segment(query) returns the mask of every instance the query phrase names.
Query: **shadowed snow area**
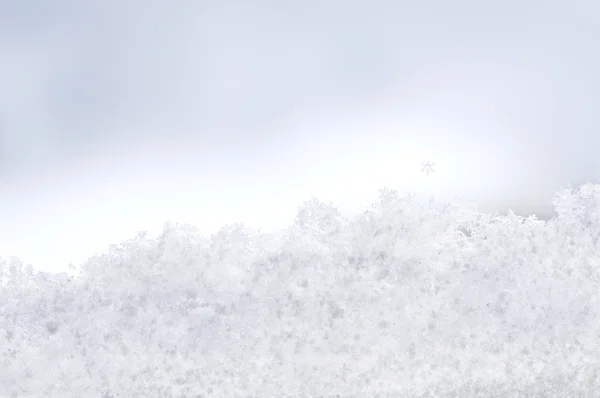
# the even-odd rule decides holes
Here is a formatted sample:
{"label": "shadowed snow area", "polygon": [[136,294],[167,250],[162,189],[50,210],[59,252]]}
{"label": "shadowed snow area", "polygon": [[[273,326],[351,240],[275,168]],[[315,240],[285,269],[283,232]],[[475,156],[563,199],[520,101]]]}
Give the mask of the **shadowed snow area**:
{"label": "shadowed snow area", "polygon": [[167,223],[157,240],[141,233],[95,256],[73,275],[33,271],[15,258],[1,261],[0,370],[0,396],[26,397],[498,397],[519,396],[554,397],[595,397],[600,386],[600,363],[597,349],[600,280],[598,239],[600,235],[600,185],[586,184],[575,190],[561,190],[553,203],[558,216],[549,221],[477,212],[469,204],[453,202],[443,206],[425,205],[390,190],[381,190],[379,200],[356,218],[345,218],[333,205],[313,199],[298,210],[295,223],[280,234],[263,234],[238,224],[227,226],[207,240],[193,226]]}

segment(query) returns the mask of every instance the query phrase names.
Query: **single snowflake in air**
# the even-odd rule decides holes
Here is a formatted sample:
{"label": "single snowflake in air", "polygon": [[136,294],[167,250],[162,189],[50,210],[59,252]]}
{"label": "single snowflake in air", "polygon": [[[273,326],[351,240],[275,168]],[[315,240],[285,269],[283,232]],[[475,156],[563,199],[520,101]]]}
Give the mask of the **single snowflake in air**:
{"label": "single snowflake in air", "polygon": [[426,163],[422,164],[422,172],[426,172],[429,177],[429,172],[434,172],[433,165],[434,167],[435,163]]}

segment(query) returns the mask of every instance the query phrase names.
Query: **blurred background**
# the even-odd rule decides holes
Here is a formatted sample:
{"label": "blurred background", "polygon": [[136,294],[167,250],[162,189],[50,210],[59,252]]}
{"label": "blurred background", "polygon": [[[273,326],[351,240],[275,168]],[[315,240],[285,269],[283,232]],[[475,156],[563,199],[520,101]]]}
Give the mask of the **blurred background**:
{"label": "blurred background", "polygon": [[[551,218],[553,193],[564,185],[595,181],[600,173],[599,141],[600,3],[590,0],[576,1],[390,1],[192,1],[124,0],[82,1],[0,0],[0,256],[15,256],[41,270],[64,270],[71,260],[76,266],[105,246],[134,236],[138,230],[159,231],[166,220],[192,223],[208,236],[226,224],[237,221],[274,231],[292,224],[298,207],[312,196],[335,203],[345,214],[355,214],[377,199],[377,190],[385,186],[442,202],[456,197],[475,202],[484,212],[514,210],[517,214]],[[422,173],[422,163],[435,163],[433,174]]]}

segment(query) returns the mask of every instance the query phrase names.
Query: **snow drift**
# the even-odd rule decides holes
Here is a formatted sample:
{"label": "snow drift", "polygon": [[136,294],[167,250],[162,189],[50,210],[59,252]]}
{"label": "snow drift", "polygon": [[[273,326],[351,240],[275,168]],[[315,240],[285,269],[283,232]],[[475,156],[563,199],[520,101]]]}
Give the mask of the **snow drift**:
{"label": "snow drift", "polygon": [[144,232],[87,261],[75,275],[36,272],[15,258],[1,260],[0,267],[0,396],[12,397],[379,397],[409,397],[594,396],[600,387],[600,301],[600,186],[591,184],[558,192],[554,205],[558,215],[549,221],[481,213],[466,203],[452,203],[437,209],[382,189],[379,200],[360,216],[347,220],[332,204],[311,200],[299,209],[295,224],[280,234],[263,234],[240,225],[227,226],[207,240],[189,225],[166,224],[159,239],[149,239]]}

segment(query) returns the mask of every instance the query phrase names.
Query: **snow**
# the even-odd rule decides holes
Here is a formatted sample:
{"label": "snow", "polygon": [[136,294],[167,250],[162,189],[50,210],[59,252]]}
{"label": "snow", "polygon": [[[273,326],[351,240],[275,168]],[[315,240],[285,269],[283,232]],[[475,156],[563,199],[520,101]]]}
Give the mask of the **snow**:
{"label": "snow", "polygon": [[415,397],[596,396],[600,386],[599,339],[600,237],[600,185],[589,184],[557,192],[554,204],[558,216],[548,221],[479,212],[467,203],[452,202],[436,207],[381,189],[379,199],[362,213],[349,218],[332,204],[313,199],[298,210],[295,222],[279,234],[267,234],[240,224],[227,225],[208,239],[193,226],[167,223],[158,237],[140,233],[92,258],[71,274],[39,272],[15,258],[0,258],[0,396],[12,397]]}

